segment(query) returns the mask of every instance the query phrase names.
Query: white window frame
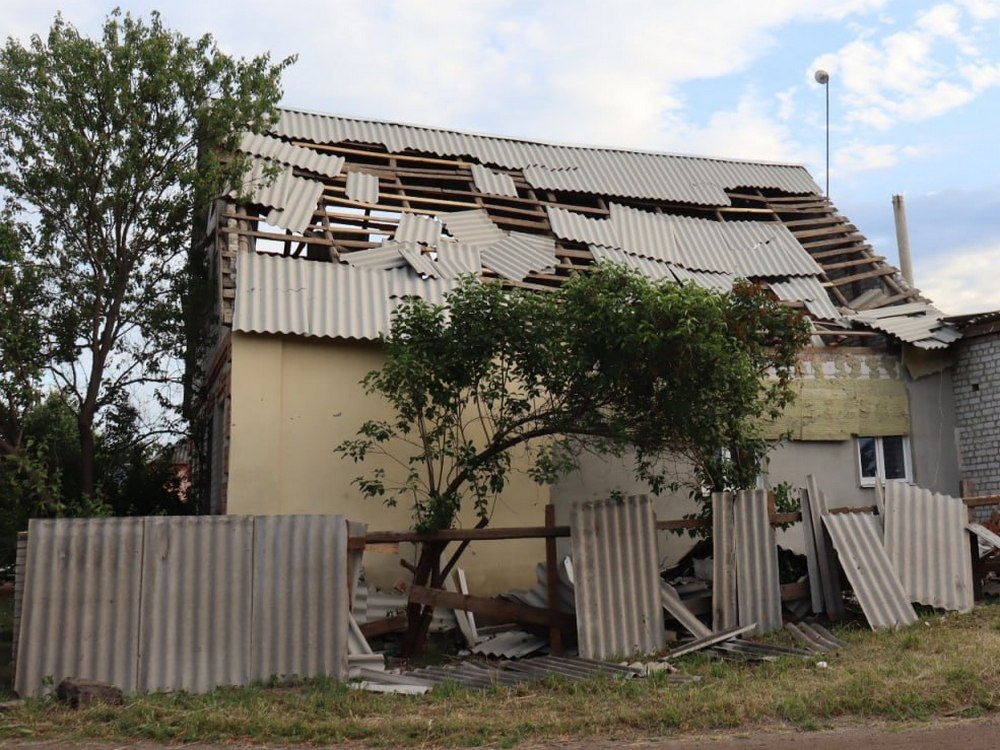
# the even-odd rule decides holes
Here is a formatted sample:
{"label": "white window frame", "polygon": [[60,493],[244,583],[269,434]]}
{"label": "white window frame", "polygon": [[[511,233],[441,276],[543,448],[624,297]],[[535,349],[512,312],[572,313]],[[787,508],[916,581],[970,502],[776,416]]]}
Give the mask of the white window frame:
{"label": "white window frame", "polygon": [[[860,487],[874,487],[877,479],[883,482],[890,481],[899,481],[912,482],[912,472],[909,436],[892,435],[894,436],[858,436],[855,440],[855,454]],[[902,442],[902,448],[904,468],[904,477],[898,477],[888,481],[885,476],[885,463],[883,442],[884,438],[899,438]],[[863,468],[861,458],[861,441],[869,439],[875,440],[876,462],[876,477],[867,477],[863,475]]]}

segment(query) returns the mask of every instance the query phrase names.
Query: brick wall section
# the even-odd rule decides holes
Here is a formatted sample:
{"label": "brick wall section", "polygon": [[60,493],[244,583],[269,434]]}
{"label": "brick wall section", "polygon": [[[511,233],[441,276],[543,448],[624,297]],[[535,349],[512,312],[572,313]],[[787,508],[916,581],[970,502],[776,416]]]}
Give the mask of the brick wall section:
{"label": "brick wall section", "polygon": [[[953,371],[953,384],[959,442],[961,476],[974,482],[976,495],[1000,494],[1000,332],[968,339],[960,344],[958,360]],[[988,515],[994,508],[982,508],[983,515]]]}

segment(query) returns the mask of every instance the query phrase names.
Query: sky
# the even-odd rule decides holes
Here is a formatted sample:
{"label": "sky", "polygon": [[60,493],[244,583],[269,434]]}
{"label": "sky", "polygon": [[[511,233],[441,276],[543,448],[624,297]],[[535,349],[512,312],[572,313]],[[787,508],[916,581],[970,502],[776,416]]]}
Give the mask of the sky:
{"label": "sky", "polygon": [[[916,285],[948,315],[1000,308],[1000,0],[840,0],[823,4],[812,0],[615,0],[285,0],[114,2],[91,0],[0,0],[0,36],[27,41],[33,33],[44,35],[58,11],[84,34],[96,36],[107,13],[116,5],[141,17],[158,8],[167,26],[191,37],[210,33],[225,52],[242,57],[299,55],[284,77],[284,107],[549,141],[804,164],[822,188],[826,170],[826,97],[829,93],[830,196],[840,212],[849,218],[889,262],[898,265],[891,197],[905,195]],[[817,68],[829,73],[828,91],[813,78]]]}

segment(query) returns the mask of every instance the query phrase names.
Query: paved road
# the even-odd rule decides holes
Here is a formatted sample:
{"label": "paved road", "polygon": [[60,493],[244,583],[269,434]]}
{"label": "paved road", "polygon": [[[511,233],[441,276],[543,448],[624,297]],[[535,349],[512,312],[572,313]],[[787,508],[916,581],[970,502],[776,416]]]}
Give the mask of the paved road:
{"label": "paved road", "polygon": [[[750,750],[765,749],[788,750],[806,747],[810,750],[867,750],[871,748],[879,750],[996,750],[1000,745],[1000,714],[984,719],[938,723],[933,725],[908,729],[862,728],[848,728],[816,732],[772,732],[742,735],[714,735],[690,738],[623,742],[606,741],[535,746],[523,750],[607,750],[622,748],[629,750]],[[14,750],[165,750],[175,750],[181,746],[186,750],[276,750],[281,746],[211,745],[162,745],[145,743],[71,742],[50,741],[46,742],[13,742],[3,746]],[[303,750],[303,746],[292,746],[297,750]]]}

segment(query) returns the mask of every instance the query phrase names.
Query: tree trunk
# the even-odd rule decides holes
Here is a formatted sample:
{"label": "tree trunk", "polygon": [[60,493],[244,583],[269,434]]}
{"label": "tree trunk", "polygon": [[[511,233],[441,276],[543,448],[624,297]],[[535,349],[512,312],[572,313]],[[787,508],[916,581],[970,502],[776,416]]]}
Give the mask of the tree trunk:
{"label": "tree trunk", "polygon": [[[407,607],[408,627],[403,639],[402,652],[405,657],[414,658],[422,652],[433,616],[433,607],[410,602]],[[439,576],[441,557],[447,543],[421,543],[421,550],[413,580],[413,585],[435,587],[440,585]]]}
{"label": "tree trunk", "polygon": [[81,484],[82,492],[85,497],[93,496],[95,485],[95,442],[93,428],[93,419],[88,417],[85,413],[81,413],[78,418],[78,429],[80,445],[81,473]]}

